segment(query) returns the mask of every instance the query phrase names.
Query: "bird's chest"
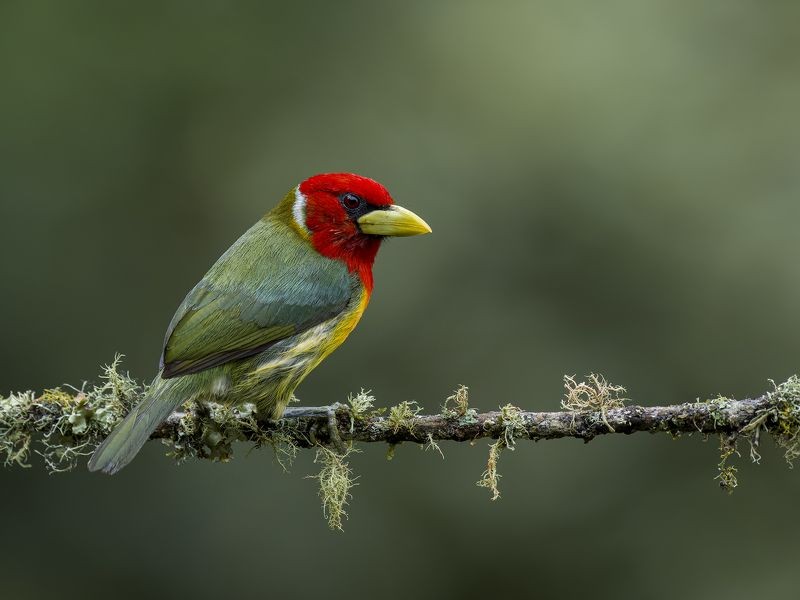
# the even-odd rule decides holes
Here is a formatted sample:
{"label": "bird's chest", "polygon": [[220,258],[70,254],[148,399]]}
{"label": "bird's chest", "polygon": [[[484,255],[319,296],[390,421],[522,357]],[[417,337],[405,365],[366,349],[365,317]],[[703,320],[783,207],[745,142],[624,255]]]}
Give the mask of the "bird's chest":
{"label": "bird's chest", "polygon": [[345,340],[358,323],[368,303],[369,295],[364,291],[360,291],[341,314],[277,344],[254,359],[246,380],[254,388],[250,391],[260,395],[273,394],[289,396],[302,379]]}

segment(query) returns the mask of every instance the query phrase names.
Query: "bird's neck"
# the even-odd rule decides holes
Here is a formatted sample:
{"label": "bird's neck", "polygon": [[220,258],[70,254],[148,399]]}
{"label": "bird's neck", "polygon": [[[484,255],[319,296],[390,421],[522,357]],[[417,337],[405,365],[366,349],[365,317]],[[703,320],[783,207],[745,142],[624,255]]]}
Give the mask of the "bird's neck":
{"label": "bird's neck", "polygon": [[381,242],[381,238],[364,236],[353,237],[340,235],[334,230],[317,231],[311,235],[311,242],[316,250],[322,255],[332,259],[339,260],[345,263],[349,271],[358,275],[367,292],[371,293],[373,286],[373,280],[372,267]]}
{"label": "bird's neck", "polygon": [[361,234],[353,223],[348,223],[343,226],[331,224],[314,232],[309,231],[307,227],[301,227],[294,218],[292,210],[296,199],[295,192],[291,190],[281,203],[263,217],[266,221],[272,219],[285,224],[298,234],[303,239],[310,242],[317,252],[326,257],[344,262],[350,272],[358,275],[367,293],[370,294],[373,288],[373,280],[372,267],[381,243],[381,238]]}

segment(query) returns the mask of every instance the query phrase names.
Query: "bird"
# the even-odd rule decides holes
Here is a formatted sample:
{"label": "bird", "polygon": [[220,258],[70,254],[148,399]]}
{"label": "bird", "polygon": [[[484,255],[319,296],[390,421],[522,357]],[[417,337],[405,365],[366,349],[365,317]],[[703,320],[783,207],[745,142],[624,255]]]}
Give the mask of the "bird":
{"label": "bird", "polygon": [[183,300],[168,326],[159,363],[159,371],[140,402],[122,420],[93,453],[88,464],[89,470],[115,474],[133,459],[157,427],[185,401],[214,402],[231,405],[253,403],[260,418],[280,419],[298,384],[352,333],[368,305],[373,288],[373,262],[384,238],[431,234],[430,226],[416,214],[396,204],[386,188],[375,180],[351,173],[321,173],[304,180],[226,250]]}

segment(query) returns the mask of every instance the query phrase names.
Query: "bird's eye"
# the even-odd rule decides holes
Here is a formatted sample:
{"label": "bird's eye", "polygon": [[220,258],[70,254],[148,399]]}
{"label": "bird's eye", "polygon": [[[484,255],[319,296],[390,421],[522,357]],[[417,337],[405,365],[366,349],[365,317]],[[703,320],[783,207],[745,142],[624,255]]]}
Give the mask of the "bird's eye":
{"label": "bird's eye", "polygon": [[341,201],[344,207],[349,210],[354,210],[360,207],[363,201],[360,197],[354,194],[350,193],[346,193],[341,197]]}

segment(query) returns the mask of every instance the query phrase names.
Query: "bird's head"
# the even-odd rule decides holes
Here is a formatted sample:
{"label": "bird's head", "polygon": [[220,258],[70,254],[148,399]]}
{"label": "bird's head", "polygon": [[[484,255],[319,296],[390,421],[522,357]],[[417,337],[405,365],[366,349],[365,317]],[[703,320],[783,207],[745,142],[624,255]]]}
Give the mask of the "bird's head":
{"label": "bird's head", "polygon": [[395,204],[387,189],[372,179],[349,173],[318,174],[302,182],[286,200],[291,206],[291,219],[293,227],[312,244],[319,253],[327,257],[344,261],[350,270],[359,274],[367,287],[371,288],[372,279],[371,268],[382,240],[389,236],[409,236],[430,233],[431,229],[422,219],[412,212]]}

